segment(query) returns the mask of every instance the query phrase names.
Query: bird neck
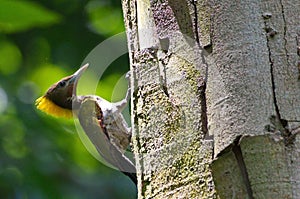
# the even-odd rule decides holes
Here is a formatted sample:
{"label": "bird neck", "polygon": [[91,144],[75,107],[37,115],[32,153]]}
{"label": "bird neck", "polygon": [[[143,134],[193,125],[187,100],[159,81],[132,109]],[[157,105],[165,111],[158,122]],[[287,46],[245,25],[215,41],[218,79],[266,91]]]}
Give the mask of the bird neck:
{"label": "bird neck", "polygon": [[53,100],[50,99],[46,96],[42,96],[36,100],[36,107],[40,110],[48,114],[56,117],[71,118],[74,116],[78,117],[77,116],[77,113],[79,109],[83,98],[81,97],[73,96],[72,99],[72,104],[71,108],[65,108],[56,104]]}

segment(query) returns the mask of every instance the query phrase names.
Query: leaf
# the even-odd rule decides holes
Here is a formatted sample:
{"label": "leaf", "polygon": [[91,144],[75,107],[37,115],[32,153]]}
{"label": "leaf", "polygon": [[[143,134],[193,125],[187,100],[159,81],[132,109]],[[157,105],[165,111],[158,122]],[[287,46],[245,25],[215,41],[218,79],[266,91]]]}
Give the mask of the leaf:
{"label": "leaf", "polygon": [[35,3],[27,1],[19,1],[0,0],[0,32],[5,33],[12,33],[27,30],[34,27],[38,27],[47,26],[52,24],[57,23],[61,20],[61,16],[56,13],[49,10]]}

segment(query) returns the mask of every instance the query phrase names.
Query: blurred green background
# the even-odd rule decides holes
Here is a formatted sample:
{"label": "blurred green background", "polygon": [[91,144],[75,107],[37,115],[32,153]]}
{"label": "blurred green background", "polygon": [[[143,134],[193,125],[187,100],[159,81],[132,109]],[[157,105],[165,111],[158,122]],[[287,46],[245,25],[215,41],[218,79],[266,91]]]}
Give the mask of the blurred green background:
{"label": "blurred green background", "polygon": [[[77,199],[86,198],[121,199],[136,197],[136,189],[133,183],[121,173],[105,166],[93,157],[84,146],[76,131],[73,120],[68,120],[53,118],[35,109],[34,104],[35,99],[44,93],[49,86],[63,77],[71,74],[78,69],[89,52],[96,46],[107,38],[124,31],[120,0],[56,0],[50,1],[46,0],[32,1],[0,0],[0,137],[0,198],[24,198],[35,199],[52,198]],[[111,98],[114,87],[122,75],[128,71],[128,58],[126,54],[113,62],[102,76],[97,94],[109,100],[117,100]],[[121,99],[125,92],[124,85],[117,98]]]}

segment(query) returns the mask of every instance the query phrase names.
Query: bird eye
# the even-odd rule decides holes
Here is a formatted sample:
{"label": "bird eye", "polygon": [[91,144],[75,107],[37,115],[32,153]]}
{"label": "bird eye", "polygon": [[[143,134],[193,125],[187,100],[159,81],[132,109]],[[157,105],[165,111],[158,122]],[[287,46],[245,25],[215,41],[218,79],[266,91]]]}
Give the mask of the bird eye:
{"label": "bird eye", "polygon": [[58,83],[59,87],[64,87],[66,85],[66,81],[61,81]]}

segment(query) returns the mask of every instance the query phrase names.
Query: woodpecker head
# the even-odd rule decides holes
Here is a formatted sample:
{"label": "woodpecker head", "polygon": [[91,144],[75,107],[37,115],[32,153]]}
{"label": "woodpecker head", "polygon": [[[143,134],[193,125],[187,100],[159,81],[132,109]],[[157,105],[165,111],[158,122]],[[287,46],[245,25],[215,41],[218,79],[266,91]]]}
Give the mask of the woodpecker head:
{"label": "woodpecker head", "polygon": [[88,66],[88,64],[86,64],[76,71],[73,75],[65,77],[50,87],[44,96],[41,97],[36,100],[36,107],[42,111],[48,114],[59,117],[65,117],[69,118],[72,117],[73,113],[72,111],[77,108],[79,108],[79,100],[76,95],[76,89],[78,81],[81,76]]}

